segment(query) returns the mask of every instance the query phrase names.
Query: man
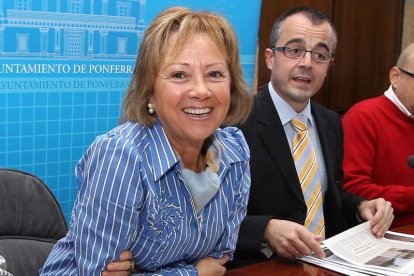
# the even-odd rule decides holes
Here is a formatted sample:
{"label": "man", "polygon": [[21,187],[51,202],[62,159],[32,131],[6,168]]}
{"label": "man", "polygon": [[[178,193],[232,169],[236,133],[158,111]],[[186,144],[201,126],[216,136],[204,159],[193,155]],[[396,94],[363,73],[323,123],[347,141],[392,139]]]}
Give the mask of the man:
{"label": "man", "polygon": [[414,153],[414,42],[402,51],[396,66],[391,68],[389,75],[391,85],[384,95],[363,101],[357,104],[348,111],[343,118],[344,132],[344,189],[367,198],[373,198],[382,197],[391,202],[395,212],[395,219],[392,226],[396,227],[414,223],[414,169],[409,167],[406,160]]}
{"label": "man", "polygon": [[[288,258],[310,254],[315,251],[319,257],[324,257],[324,253],[321,249],[319,243],[322,239],[335,235],[364,220],[370,220],[373,234],[381,238],[392,222],[393,216],[390,203],[382,199],[366,201],[359,197],[342,191],[342,129],[340,117],[335,113],[309,100],[320,89],[332,63],[336,45],[336,32],[328,17],[316,10],[309,8],[297,8],[287,12],[278,19],[273,26],[269,47],[265,53],[267,66],[271,71],[271,82],[257,93],[252,114],[246,123],[241,126],[251,150],[251,166],[252,182],[247,216],[242,224],[238,240],[236,262],[244,257],[253,257],[274,252],[279,256]],[[294,163],[303,157],[291,155],[303,151],[304,138],[297,139],[298,127],[289,122],[293,119],[301,119],[307,128],[306,148],[311,148],[306,170]],[[301,187],[302,182],[302,186],[313,185],[316,197],[308,197],[310,188],[305,190],[306,200]],[[311,182],[307,183],[308,174],[313,174]]]}

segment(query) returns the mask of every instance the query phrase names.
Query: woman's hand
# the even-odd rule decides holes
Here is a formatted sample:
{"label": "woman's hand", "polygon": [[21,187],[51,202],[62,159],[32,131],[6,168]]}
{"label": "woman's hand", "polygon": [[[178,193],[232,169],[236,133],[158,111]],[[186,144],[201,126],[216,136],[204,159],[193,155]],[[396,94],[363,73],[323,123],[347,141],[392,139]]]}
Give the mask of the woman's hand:
{"label": "woman's hand", "polygon": [[107,265],[106,270],[101,273],[101,276],[127,276],[131,275],[131,270],[132,252],[130,251],[125,251],[120,254],[120,257],[118,261],[116,261],[112,262]]}
{"label": "woman's hand", "polygon": [[218,258],[207,257],[197,262],[196,267],[199,276],[210,276],[222,275],[226,272],[226,268],[224,266],[230,258],[226,255],[225,254],[222,258],[216,259]]}

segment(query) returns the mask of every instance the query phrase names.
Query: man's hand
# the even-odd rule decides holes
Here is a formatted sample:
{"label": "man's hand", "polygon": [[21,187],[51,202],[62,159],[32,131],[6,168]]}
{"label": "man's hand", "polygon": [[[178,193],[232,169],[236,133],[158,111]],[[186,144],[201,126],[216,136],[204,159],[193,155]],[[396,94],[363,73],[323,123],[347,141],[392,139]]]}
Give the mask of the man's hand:
{"label": "man's hand", "polygon": [[196,268],[199,276],[209,276],[222,275],[226,272],[226,268],[224,266],[230,258],[226,255],[225,254],[222,258],[216,259],[218,258],[207,257],[198,261],[196,265]]}
{"label": "man's hand", "polygon": [[273,219],[269,221],[264,234],[264,238],[267,242],[273,251],[277,252],[279,256],[287,258],[300,257],[304,255],[309,255],[315,252],[319,258],[325,258],[325,253],[321,248],[319,242],[324,238],[320,236],[316,236],[303,226],[299,224],[289,221]]}
{"label": "man's hand", "polygon": [[379,238],[384,236],[386,232],[389,228],[394,218],[393,209],[390,202],[386,201],[382,198],[372,200],[368,201],[363,201],[360,206],[359,209],[360,216],[365,220],[370,221],[372,231],[375,236]]}
{"label": "man's hand", "polygon": [[120,254],[120,256],[119,261],[115,261],[108,264],[106,270],[101,273],[102,276],[127,276],[131,275],[131,270],[132,252],[130,251],[125,251]]}

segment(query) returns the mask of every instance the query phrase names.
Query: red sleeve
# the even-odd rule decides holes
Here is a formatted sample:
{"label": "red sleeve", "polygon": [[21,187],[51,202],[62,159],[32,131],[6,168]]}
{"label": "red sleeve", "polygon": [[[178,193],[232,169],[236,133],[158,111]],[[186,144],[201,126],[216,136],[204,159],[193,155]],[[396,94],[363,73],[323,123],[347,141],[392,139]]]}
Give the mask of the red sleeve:
{"label": "red sleeve", "polygon": [[343,118],[344,136],[344,161],[343,165],[344,171],[344,190],[348,191],[368,199],[372,199],[381,197],[391,202],[394,209],[394,214],[409,213],[414,213],[414,209],[411,205],[414,200],[414,188],[393,183],[379,185],[374,181],[373,176],[374,166],[383,166],[385,170],[390,168],[387,164],[388,160],[375,160],[377,151],[378,137],[380,130],[378,126],[378,119],[371,116],[369,112],[353,108],[347,112]]}

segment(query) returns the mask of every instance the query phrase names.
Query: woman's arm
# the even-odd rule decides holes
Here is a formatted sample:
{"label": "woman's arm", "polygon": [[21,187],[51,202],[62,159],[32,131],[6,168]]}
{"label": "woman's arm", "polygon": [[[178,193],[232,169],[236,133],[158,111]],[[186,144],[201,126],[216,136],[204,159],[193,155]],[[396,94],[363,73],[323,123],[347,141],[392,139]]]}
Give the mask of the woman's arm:
{"label": "woman's arm", "polygon": [[142,199],[142,192],[139,186],[140,180],[138,165],[138,155],[130,144],[122,138],[111,136],[100,136],[91,146],[78,164],[76,170],[76,176],[80,188],[72,215],[71,228],[67,236],[56,244],[40,274],[43,275],[62,275],[73,273],[80,275],[99,275],[110,261],[116,259],[123,250],[131,246],[138,222],[138,207]]}

